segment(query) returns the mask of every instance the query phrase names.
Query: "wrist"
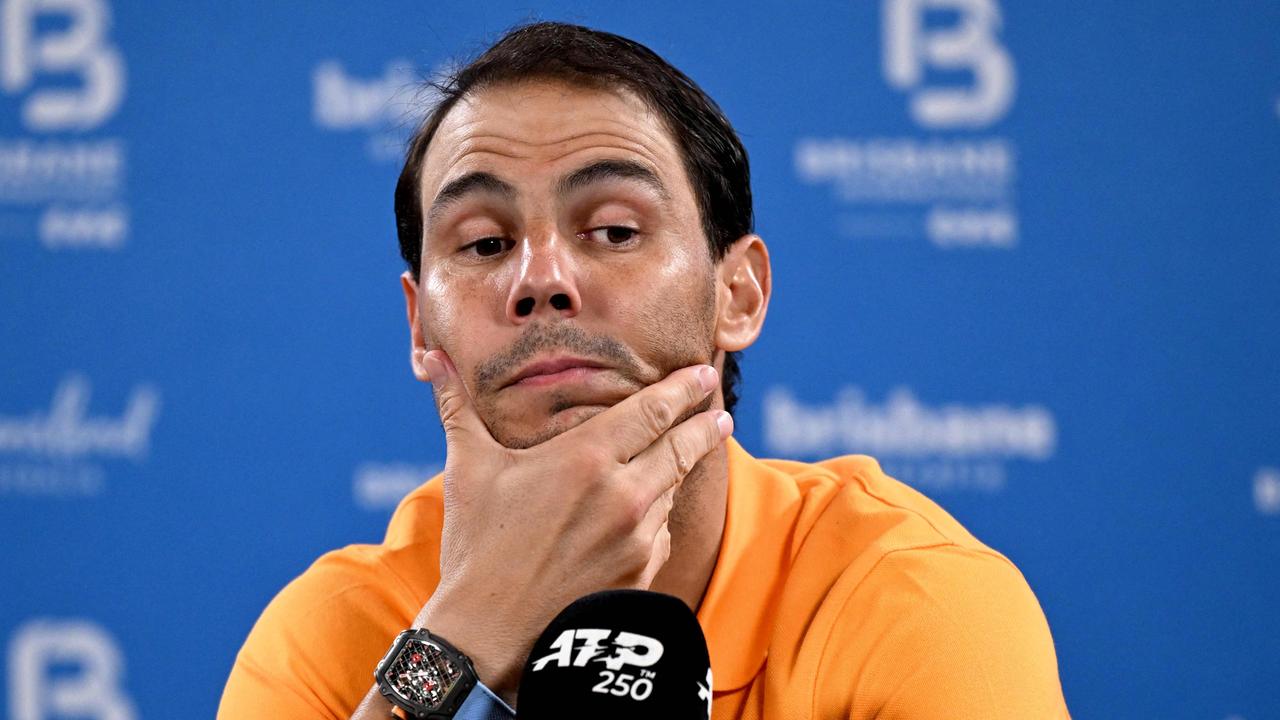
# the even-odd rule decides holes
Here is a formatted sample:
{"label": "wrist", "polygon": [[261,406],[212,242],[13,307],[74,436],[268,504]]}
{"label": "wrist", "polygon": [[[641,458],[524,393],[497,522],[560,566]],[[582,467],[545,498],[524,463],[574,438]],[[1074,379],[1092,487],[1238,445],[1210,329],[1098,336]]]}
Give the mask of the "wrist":
{"label": "wrist", "polygon": [[425,629],[406,629],[399,634],[386,654],[378,664],[374,674],[379,692],[410,718],[453,717],[479,681],[471,660],[449,642]]}
{"label": "wrist", "polygon": [[493,624],[478,622],[475,613],[460,613],[438,593],[422,609],[413,623],[413,628],[423,628],[447,641],[470,659],[480,682],[505,701],[512,705],[517,690],[523,662],[515,643],[508,642],[493,633]]}

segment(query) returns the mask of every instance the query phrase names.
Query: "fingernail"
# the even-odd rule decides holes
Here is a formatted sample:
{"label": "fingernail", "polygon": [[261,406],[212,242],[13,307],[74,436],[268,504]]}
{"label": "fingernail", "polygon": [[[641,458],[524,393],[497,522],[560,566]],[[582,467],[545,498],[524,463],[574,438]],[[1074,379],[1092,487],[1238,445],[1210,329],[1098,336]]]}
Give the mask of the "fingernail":
{"label": "fingernail", "polygon": [[423,359],[423,364],[430,380],[434,385],[444,380],[447,372],[443,363],[433,352],[428,352]]}
{"label": "fingernail", "polygon": [[734,422],[731,415],[727,412],[722,410],[717,417],[716,421],[720,431],[721,440],[727,439],[732,434]]}
{"label": "fingernail", "polygon": [[714,390],[717,386],[719,382],[718,374],[714,367],[710,366],[702,366],[698,372],[698,379],[704,393],[708,393]]}

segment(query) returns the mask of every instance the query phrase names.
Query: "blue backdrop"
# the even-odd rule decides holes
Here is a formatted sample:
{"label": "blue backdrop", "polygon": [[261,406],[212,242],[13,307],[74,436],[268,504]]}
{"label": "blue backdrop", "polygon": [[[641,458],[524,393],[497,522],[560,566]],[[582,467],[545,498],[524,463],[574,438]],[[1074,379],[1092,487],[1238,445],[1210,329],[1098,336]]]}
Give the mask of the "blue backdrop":
{"label": "blue backdrop", "polygon": [[1066,3],[1037,0],[858,0],[842,3],[551,3],[532,11],[525,2],[110,2],[106,0],[0,0],[0,633],[3,707],[10,718],[212,716],[235,652],[271,595],[328,548],[380,539],[395,500],[443,463],[443,443],[427,387],[412,380],[391,205],[403,136],[429,100],[413,84],[476,52],[512,24],[532,18],[573,20],[638,38],[690,74],[721,103],[751,152],[759,227],[773,254],[776,291],[762,340],[746,353],[737,436],[755,455],[809,458],[864,451],[935,499],[1024,570],[1054,630],[1067,702],[1077,718],[1280,718],[1280,371],[1280,4],[1267,0]]}

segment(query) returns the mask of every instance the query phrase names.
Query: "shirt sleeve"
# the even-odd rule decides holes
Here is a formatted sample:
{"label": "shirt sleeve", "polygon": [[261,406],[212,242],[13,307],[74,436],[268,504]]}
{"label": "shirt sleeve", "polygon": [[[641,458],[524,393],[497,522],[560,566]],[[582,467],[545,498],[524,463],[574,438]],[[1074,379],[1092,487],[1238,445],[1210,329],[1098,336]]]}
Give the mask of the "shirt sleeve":
{"label": "shirt sleeve", "polygon": [[374,669],[399,632],[411,623],[417,601],[388,590],[388,582],[379,582],[368,569],[368,560],[349,550],[345,554],[329,553],[282,590],[262,613],[236,657],[220,703],[218,720],[236,720],[250,717],[348,719],[371,687]]}
{"label": "shirt sleeve", "polygon": [[1059,679],[1055,651],[1044,614],[1021,573],[1003,556],[950,545],[888,552],[846,598],[822,658],[817,685],[822,695],[818,717],[875,717],[881,720],[1063,720],[1069,719]]}
{"label": "shirt sleeve", "polygon": [[455,720],[512,720],[515,716],[514,710],[482,683],[478,683],[454,715]]}

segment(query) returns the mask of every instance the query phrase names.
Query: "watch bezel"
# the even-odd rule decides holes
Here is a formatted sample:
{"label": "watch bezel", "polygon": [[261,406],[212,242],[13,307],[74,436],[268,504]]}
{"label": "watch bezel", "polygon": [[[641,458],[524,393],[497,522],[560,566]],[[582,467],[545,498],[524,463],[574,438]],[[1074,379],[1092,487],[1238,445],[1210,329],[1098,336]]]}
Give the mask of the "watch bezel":
{"label": "watch bezel", "polygon": [[[389,702],[405,711],[408,716],[415,720],[447,720],[453,717],[462,703],[477,683],[477,679],[473,664],[469,658],[446,641],[424,629],[408,629],[398,634],[391,647],[378,664],[374,674],[379,691]],[[438,707],[425,706],[400,694],[392,682],[387,679],[386,673],[407,646],[413,640],[433,645],[457,665],[461,671],[457,680],[443,699]]]}

